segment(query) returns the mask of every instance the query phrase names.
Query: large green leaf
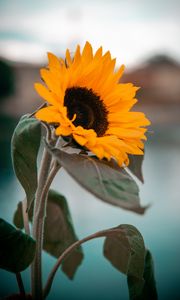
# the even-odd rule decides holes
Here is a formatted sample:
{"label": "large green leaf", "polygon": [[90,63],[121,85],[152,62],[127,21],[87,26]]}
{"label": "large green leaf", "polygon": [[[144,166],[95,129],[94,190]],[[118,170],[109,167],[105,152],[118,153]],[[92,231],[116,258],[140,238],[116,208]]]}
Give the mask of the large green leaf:
{"label": "large green leaf", "polygon": [[35,242],[31,237],[16,229],[11,225],[2,219],[0,219],[0,268],[4,269],[8,271],[16,273],[22,271],[28,267],[32,261],[34,257],[35,253]]}
{"label": "large green leaf", "polygon": [[104,243],[104,255],[111,263],[111,264],[121,272],[127,275],[131,275],[142,280],[143,277],[144,267],[145,248],[143,238],[139,231],[135,227],[131,225],[125,225],[121,225],[116,228],[120,228],[120,232],[116,234],[111,236],[107,236]]}
{"label": "large green leaf", "polygon": [[124,169],[119,167],[114,161],[112,162],[101,161],[95,158],[86,155],[74,154],[68,154],[68,153],[52,147],[46,144],[50,152],[57,160],[76,181],[86,189],[100,199],[106,202],[120,207],[124,209],[130,210],[136,212],[140,214],[144,213],[146,208],[140,206],[139,191],[138,187],[136,183],[132,178]]}
{"label": "large green leaf", "polygon": [[158,298],[156,287],[156,284],[154,276],[154,268],[152,256],[149,250],[146,250],[145,262],[143,278],[144,279],[143,281],[138,279],[138,278],[131,275],[128,278],[129,296],[131,300],[145,300],[143,299],[150,300],[157,300]]}
{"label": "large green leaf", "polygon": [[[65,197],[54,191],[50,190],[48,198],[47,211],[45,226],[44,249],[52,255],[57,258],[63,253],[65,249],[76,241],[77,241],[77,237],[74,230],[70,213],[67,202]],[[68,277],[72,279],[75,273],[83,258],[83,255],[81,247],[79,247],[72,252],[64,261],[62,264],[62,270]]]}
{"label": "large green leaf", "polygon": [[[67,202],[64,196],[50,189],[48,197],[46,217],[45,221],[44,236],[44,244],[43,248],[50,254],[57,258],[62,254],[65,249],[76,241],[77,241],[77,237],[74,230],[70,213]],[[79,247],[72,252],[63,262],[62,267],[63,272],[70,278],[73,278],[74,275],[83,258],[83,255],[81,247]],[[14,223],[18,228],[23,228],[22,211],[22,206],[21,202],[20,202],[15,213],[14,218]],[[29,212],[29,218],[32,222],[32,214],[33,208]]]}
{"label": "large green leaf", "polygon": [[128,167],[133,174],[143,183],[144,183],[144,180],[142,170],[142,164],[144,159],[144,155],[129,155],[129,163]]}
{"label": "large green leaf", "polygon": [[15,129],[12,139],[11,147],[12,151],[12,158],[14,170],[18,179],[22,185],[25,191],[28,203],[29,204],[34,198],[35,193],[37,188],[37,157],[40,145],[41,137],[41,124],[37,119],[33,118],[29,118],[27,114],[20,119],[18,124]]}

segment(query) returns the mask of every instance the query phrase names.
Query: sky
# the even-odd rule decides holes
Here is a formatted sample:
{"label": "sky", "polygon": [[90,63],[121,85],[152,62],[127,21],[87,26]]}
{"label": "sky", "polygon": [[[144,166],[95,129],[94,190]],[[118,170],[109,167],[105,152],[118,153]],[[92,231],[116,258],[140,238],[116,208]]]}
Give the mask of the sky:
{"label": "sky", "polygon": [[150,56],[157,54],[167,54],[180,61],[180,1],[176,0],[96,0],[68,0],[64,1],[58,0],[0,0],[0,56],[4,56],[9,59],[39,63],[43,62],[46,58],[46,52],[51,51],[58,55],[62,55],[68,46],[73,53],[78,42],[82,47],[87,39],[91,43],[96,50],[102,44],[104,51],[110,50],[113,57],[117,57],[119,64],[124,63],[129,66],[133,66],[145,60]]}

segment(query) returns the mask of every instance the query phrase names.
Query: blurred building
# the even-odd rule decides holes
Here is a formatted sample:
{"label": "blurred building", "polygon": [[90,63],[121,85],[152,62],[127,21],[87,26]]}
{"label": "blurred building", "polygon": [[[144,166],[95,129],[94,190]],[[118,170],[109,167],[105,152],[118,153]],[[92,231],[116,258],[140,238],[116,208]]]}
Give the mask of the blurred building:
{"label": "blurred building", "polygon": [[[141,87],[137,94],[139,101],[134,110],[144,110],[154,123],[180,122],[180,66],[177,62],[166,56],[161,55],[153,57],[146,62],[135,69],[128,71],[123,75],[122,80],[124,82],[131,82],[137,86]],[[11,116],[18,117],[34,110],[42,103],[42,101],[34,89],[34,83],[40,81],[40,76],[39,71],[42,66],[22,63],[10,63],[13,70],[15,81],[15,89],[14,93],[7,97],[6,100],[1,103],[1,111]]]}
{"label": "blurred building", "polygon": [[9,95],[6,96],[4,100],[0,105],[1,105],[1,113],[3,113],[11,116],[17,118],[26,113],[31,112],[38,107],[42,101],[41,101],[39,96],[37,94],[34,89],[34,83],[40,80],[39,70],[41,66],[25,63],[16,63],[8,62],[10,67],[11,67],[13,72],[15,81],[15,85],[14,92]]}
{"label": "blurred building", "polygon": [[0,156],[0,179],[2,180],[3,175],[5,170],[12,171],[11,154],[11,148],[10,146],[12,134],[20,116],[29,112],[36,109],[41,101],[38,96],[35,92],[34,87],[34,82],[39,80],[39,67],[28,64],[22,64],[9,62],[2,59],[0,59],[0,147],[1,151]]}
{"label": "blurred building", "polygon": [[131,82],[137,86],[141,87],[138,93],[138,97],[139,101],[135,108],[136,110],[140,109],[145,111],[149,116],[154,123],[165,123],[169,122],[176,123],[176,122],[180,123],[180,65],[175,61],[169,57],[164,55],[158,55],[151,58],[145,63],[141,66],[124,74],[122,81],[125,82]]}

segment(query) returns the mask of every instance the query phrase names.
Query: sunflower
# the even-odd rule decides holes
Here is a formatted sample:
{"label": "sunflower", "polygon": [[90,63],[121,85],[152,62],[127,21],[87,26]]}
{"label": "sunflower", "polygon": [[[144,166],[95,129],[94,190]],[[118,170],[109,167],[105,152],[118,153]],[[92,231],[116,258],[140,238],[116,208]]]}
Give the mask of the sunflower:
{"label": "sunflower", "polygon": [[39,110],[35,115],[36,119],[57,125],[55,131],[57,136],[71,136],[78,144],[94,154],[100,159],[105,158],[109,160],[114,157],[120,166],[129,165],[128,154],[142,155],[144,146],[142,140],[146,140],[145,131],[148,130],[144,127],[150,124],[150,123],[143,113],[129,111],[137,101],[135,95],[138,88],[129,83],[118,83],[124,70],[124,64],[115,72],[115,67],[116,59],[112,59],[109,51],[103,54],[101,46],[93,55],[93,50],[90,43],[87,41],[81,53],[79,44],[77,47],[74,56],[71,57],[69,49],[66,50],[65,60],[57,57],[53,53],[48,53],[49,64],[47,69],[41,69],[41,77],[46,86],[39,83],[35,83],[35,89],[42,98],[48,102],[48,106]]}

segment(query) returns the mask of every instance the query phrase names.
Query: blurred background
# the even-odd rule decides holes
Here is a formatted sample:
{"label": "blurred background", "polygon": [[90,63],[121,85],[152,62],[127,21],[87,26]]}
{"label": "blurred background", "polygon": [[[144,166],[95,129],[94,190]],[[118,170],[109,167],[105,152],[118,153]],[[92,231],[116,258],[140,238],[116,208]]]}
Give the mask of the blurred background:
{"label": "blurred background", "polygon": [[[154,258],[156,279],[160,299],[180,299],[180,271],[179,264],[180,242],[179,236],[180,228],[179,210],[180,206],[180,191],[179,187],[180,177],[180,1],[176,0],[108,0],[64,0],[30,0],[0,0],[0,216],[12,223],[13,214],[17,204],[25,195],[13,173],[10,155],[10,141],[15,126],[20,116],[37,108],[41,102],[33,87],[34,83],[40,80],[39,69],[47,63],[46,53],[50,51],[63,57],[67,46],[73,53],[78,42],[82,47],[87,39],[96,50],[102,44],[104,51],[110,50],[113,57],[117,57],[117,66],[124,63],[127,69],[121,81],[132,82],[141,88],[138,93],[139,102],[134,109],[145,112],[153,123],[149,129],[144,166],[145,185],[140,184],[140,193],[143,204],[152,203],[151,207],[144,216],[139,216],[108,205],[98,200],[80,188],[65,172],[61,172],[54,181],[53,186],[67,196],[77,234],[80,238],[98,230],[124,223],[128,223],[137,227],[144,237],[146,245],[151,251]],[[103,241],[98,240],[84,246],[85,259],[72,282],[62,273],[57,274],[52,291],[48,299],[101,299],[105,300],[118,299],[127,300],[128,296],[126,278],[112,267],[102,256],[102,249]],[[14,275],[4,271],[0,271],[0,298],[18,290]],[[44,253],[44,266],[45,279],[55,260]],[[23,273],[26,288],[30,288],[28,281],[29,270]]]}

